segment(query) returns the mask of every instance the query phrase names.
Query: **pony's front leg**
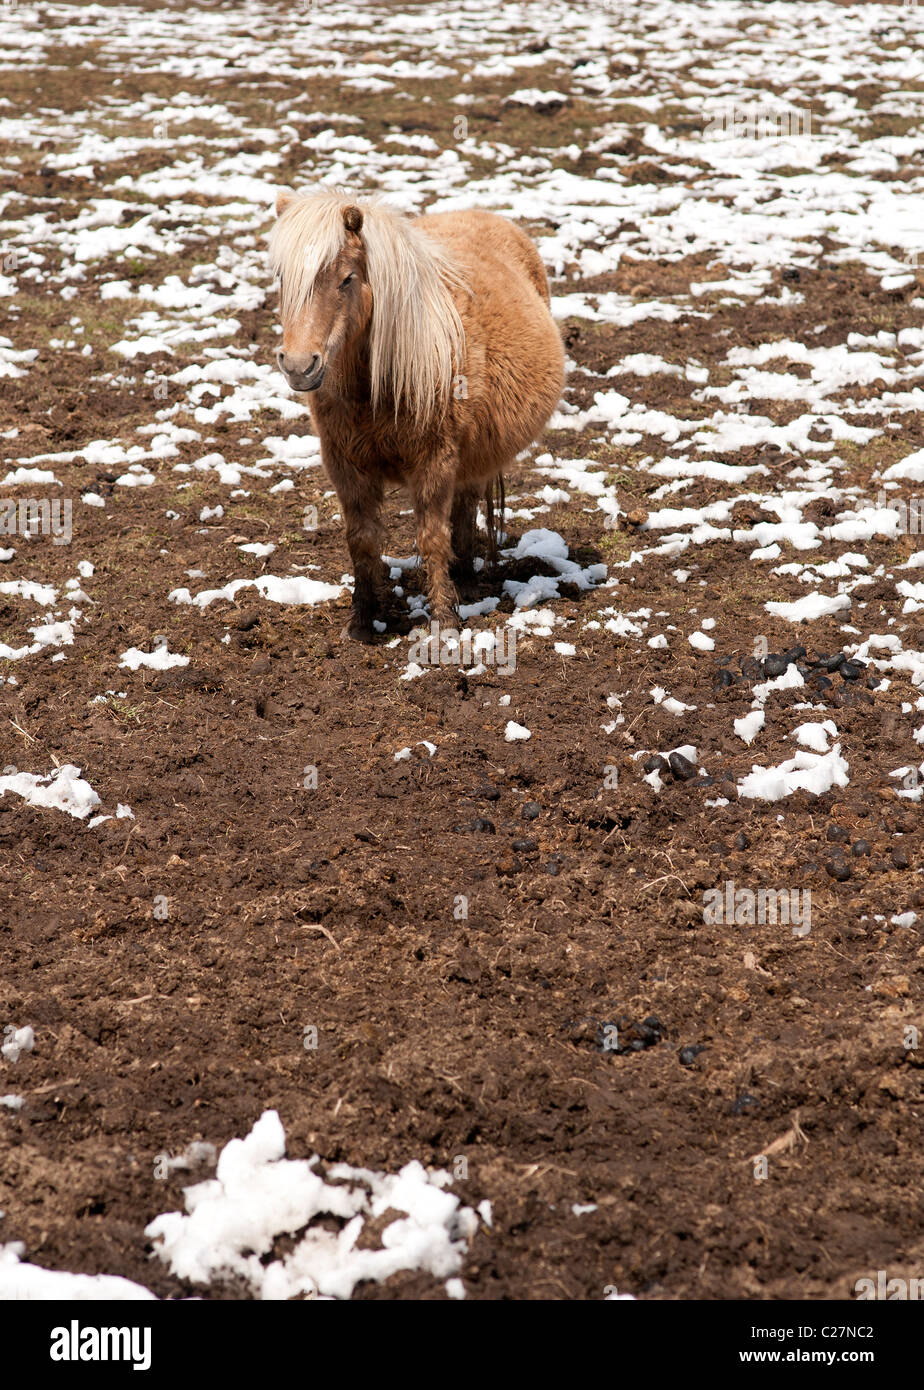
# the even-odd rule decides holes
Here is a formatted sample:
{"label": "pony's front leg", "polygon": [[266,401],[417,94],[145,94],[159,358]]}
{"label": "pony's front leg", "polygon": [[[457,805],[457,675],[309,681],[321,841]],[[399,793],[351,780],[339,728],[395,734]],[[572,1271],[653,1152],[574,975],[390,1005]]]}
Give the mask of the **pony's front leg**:
{"label": "pony's front leg", "polygon": [[457,595],[448,573],[453,551],[451,524],[457,461],[454,451],[447,448],[444,452],[429,460],[417,470],[412,486],[417,526],[418,547],[427,572],[427,586],[431,620],[448,627],[455,627]]}
{"label": "pony's front leg", "polygon": [[346,538],[354,573],[354,588],[351,620],[346,635],[363,642],[371,642],[374,635],[373,623],[379,613],[380,592],[384,571],[381,555],[384,543],[384,529],[381,519],[383,492],[381,479],[344,464],[328,465],[328,470],[337,491],[344,517]]}

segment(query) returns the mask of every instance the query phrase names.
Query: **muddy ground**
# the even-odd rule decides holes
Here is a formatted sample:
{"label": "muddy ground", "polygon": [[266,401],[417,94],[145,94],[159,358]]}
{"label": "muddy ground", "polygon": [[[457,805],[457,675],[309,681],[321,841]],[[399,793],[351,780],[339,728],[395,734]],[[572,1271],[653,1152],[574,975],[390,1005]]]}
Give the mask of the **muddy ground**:
{"label": "muddy ground", "polygon": [[[844,1298],[871,1271],[914,1276],[924,1267],[921,1173],[922,1055],[905,1044],[921,1017],[924,901],[919,805],[900,800],[888,772],[915,757],[903,703],[918,697],[908,680],[833,679],[825,697],[851,768],[847,787],[765,803],[736,797],[734,779],[791,755],[786,721],[770,719],[758,754],[732,732],[760,675],[747,665],[759,632],[773,654],[803,643],[807,660],[845,645],[838,616],[797,628],[762,607],[803,590],[718,544],[620,569],[640,542],[652,482],[634,465],[660,441],[613,447],[596,430],[548,432],[535,451],[597,459],[630,518],[611,531],[578,493],[534,522],[509,520],[510,546],[532,524],[557,530],[581,565],[606,562],[616,586],[593,593],[563,587],[552,606],[577,654],[559,657],[546,637],[521,637],[515,672],[467,676],[451,666],[405,682],[406,645],[363,648],[342,640],[350,596],[311,608],[281,607],[249,591],[202,609],[166,601],[199,568],[216,588],[234,577],[312,566],[333,583],[349,568],[337,507],[316,469],[278,496],[251,479],[249,503],[233,510],[213,473],[181,492],[172,466],[215,449],[247,465],[263,456],[262,437],[310,430],[264,410],[244,425],[220,420],[154,470],[153,486],[117,487],[122,468],[76,460],[52,466],[69,496],[92,490],[108,505],[80,508],[71,546],[33,539],[0,574],[64,588],[79,558],[93,563],[88,614],[71,645],[0,665],[19,682],[0,686],[0,763],[39,773],[66,761],[80,766],[108,812],[127,803],[135,816],[97,825],[0,796],[0,1022],[35,1028],[35,1050],[0,1071],[0,1089],[23,1095],[22,1110],[0,1110],[0,1239],[23,1241],[29,1261],[51,1268],[126,1275],[165,1297],[240,1295],[236,1287],[195,1289],[152,1260],[143,1227],[160,1212],[180,1208],[189,1171],[158,1181],[155,1160],[203,1138],[220,1147],[274,1107],[285,1121],[289,1153],[395,1171],[411,1158],[468,1173],[452,1186],[469,1205],[492,1202],[460,1272],[471,1299],[599,1299],[610,1286],[644,1299]],[[123,304],[98,300],[98,283],[126,266],[97,261],[70,300],[34,284],[21,310],[0,299],[0,333],[40,356],[0,397],[5,463],[121,438],[155,417],[154,375],[201,358],[123,363],[108,355]],[[909,305],[922,286],[888,293],[860,265],[826,263],[823,251],[800,278],[801,305],[709,302],[709,316],[630,326],[565,319],[575,405],[588,405],[610,365],[633,352],[704,363],[721,383],[726,352],[825,325],[818,346],[919,322]],[[704,921],[704,893],[725,886],[811,890],[811,929]],[[714,256],[636,262],[565,289],[664,298],[726,273]],[[607,607],[660,613],[658,631],[716,618],[714,652],[674,642],[663,651],[585,624]],[[40,151],[5,142],[22,160],[16,217],[56,196],[53,218],[72,217],[96,185],[42,171]],[[864,593],[863,636],[901,613],[892,571],[918,547],[914,536],[863,545],[888,575]],[[901,434],[843,450],[846,486],[924,445],[919,416],[903,416]],[[709,778],[664,772],[661,792],[645,782],[635,753],[687,743],[699,748]],[[685,380],[658,374],[616,383],[650,410],[695,412]],[[518,116],[502,138],[519,148],[567,142],[581,113]],[[119,670],[119,654],[159,636],[191,663],[169,672]],[[432,1276],[407,1274],[360,1288],[357,1298],[444,1298]],[[275,300],[270,293],[232,340],[271,361]],[[69,65],[93,54],[82,49],[49,59],[41,104],[67,110]],[[389,553],[414,553],[406,500],[389,500]],[[472,601],[543,568],[510,560],[463,596]],[[384,91],[373,100],[380,130],[414,118],[413,102]],[[27,641],[20,599],[0,596],[0,641]],[[187,251],[143,271],[142,279],[183,272],[204,251],[179,229]],[[544,484],[527,459],[507,484],[515,508]],[[240,88],[178,74],[166,86],[245,100]],[[75,315],[85,322],[97,356],[58,347]],[[278,182],[306,177],[311,141],[289,148]],[[273,557],[245,568],[231,538],[276,543]],[[697,710],[689,724],[650,699],[658,685]],[[728,459],[765,464],[782,487],[781,458],[759,447]],[[678,505],[705,506],[716,484],[700,479]],[[782,423],[804,407],[761,401],[757,408]],[[767,715],[785,712],[805,691],[772,693]],[[529,726],[528,743],[505,742],[507,719]],[[559,89],[569,74],[554,65],[535,84]],[[306,505],[321,512],[315,534],[298,523]],[[625,722],[607,735],[614,692]],[[199,513],[221,503],[229,514],[205,523]],[[20,110],[35,98],[9,90]]]}

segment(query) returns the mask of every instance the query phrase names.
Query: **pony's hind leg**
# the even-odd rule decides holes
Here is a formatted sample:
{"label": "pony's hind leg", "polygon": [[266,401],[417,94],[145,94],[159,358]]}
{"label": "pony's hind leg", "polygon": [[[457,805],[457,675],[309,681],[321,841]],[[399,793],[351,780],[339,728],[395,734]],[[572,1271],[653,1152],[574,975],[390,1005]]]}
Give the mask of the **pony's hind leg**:
{"label": "pony's hind leg", "polygon": [[499,550],[501,541],[504,535],[504,527],[506,504],[504,473],[498,472],[487,484],[484,496],[487,535],[488,539],[488,560],[495,573],[499,563]]}
{"label": "pony's hind leg", "polygon": [[452,557],[452,531],[451,522],[455,485],[456,458],[453,450],[447,449],[444,453],[430,460],[419,468],[411,483],[417,525],[418,547],[427,572],[427,585],[431,620],[448,627],[455,626],[457,595],[449,575],[449,568]]}
{"label": "pony's hind leg", "polygon": [[454,576],[459,583],[470,583],[474,578],[474,558],[476,539],[476,523],[478,496],[475,490],[461,489],[456,491],[453,502],[451,518],[451,533],[454,562],[452,568]]}

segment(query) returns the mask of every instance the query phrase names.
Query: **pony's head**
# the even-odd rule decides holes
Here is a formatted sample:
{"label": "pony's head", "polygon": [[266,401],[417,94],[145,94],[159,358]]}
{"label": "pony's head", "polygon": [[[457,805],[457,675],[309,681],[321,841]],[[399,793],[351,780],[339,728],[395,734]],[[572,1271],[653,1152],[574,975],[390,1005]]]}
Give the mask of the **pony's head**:
{"label": "pony's head", "polygon": [[278,220],[271,239],[271,252],[280,282],[280,307],[283,329],[282,345],[276,355],[279,366],[293,390],[308,391],[320,388],[330,362],[367,332],[372,310],[372,291],[368,282],[366,250],[362,237],[363,211],[357,206],[319,198],[298,198],[282,191],[276,201]]}
{"label": "pony's head", "polygon": [[357,203],[333,190],[298,196],[284,190],[277,198],[277,220],[269,238],[271,265],[279,280],[283,340],[276,359],[291,388],[300,391],[317,390],[345,352],[366,345],[371,404],[408,410],[420,423],[445,410],[451,392],[453,371],[461,371],[465,337],[451,291],[463,282],[443,251],[410,221],[377,201]]}

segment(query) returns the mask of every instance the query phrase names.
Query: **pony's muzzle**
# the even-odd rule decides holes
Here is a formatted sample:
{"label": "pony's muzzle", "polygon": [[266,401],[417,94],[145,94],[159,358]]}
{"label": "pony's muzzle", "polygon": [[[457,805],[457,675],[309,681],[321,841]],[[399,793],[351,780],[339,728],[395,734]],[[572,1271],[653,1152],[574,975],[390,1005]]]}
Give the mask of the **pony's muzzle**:
{"label": "pony's muzzle", "polygon": [[317,389],[322,383],[326,370],[326,366],[320,353],[315,353],[300,357],[287,355],[284,349],[280,348],[276,355],[278,364],[292,389],[298,391],[309,391]]}

